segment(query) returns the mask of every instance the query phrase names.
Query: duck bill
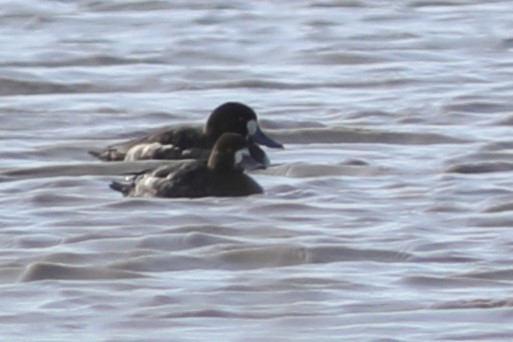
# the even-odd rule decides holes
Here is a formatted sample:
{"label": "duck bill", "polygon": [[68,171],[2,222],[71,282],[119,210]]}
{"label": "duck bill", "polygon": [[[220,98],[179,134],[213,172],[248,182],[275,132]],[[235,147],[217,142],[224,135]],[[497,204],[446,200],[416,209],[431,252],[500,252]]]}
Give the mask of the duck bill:
{"label": "duck bill", "polygon": [[283,145],[277,142],[269,137],[261,130],[259,126],[257,126],[255,133],[251,134],[251,139],[255,142],[261,145],[263,145],[272,148],[283,148]]}
{"label": "duck bill", "polygon": [[266,169],[270,165],[270,161],[268,157],[264,151],[257,145],[249,141],[248,145],[249,155],[247,155],[243,158],[241,167],[248,170],[262,169]]}

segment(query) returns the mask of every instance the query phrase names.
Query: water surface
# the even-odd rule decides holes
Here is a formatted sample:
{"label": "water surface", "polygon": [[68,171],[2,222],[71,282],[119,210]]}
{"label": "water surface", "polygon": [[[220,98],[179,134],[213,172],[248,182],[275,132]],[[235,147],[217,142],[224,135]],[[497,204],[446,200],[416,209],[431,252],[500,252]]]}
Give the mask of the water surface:
{"label": "water surface", "polygon": [[[512,255],[513,247],[512,139],[513,107],[513,26],[510,1],[381,1],[377,0],[276,2],[196,1],[70,1],[6,1],[0,10],[0,112],[1,124],[0,241],[1,335],[4,340],[185,341],[193,340],[218,341],[451,341],[503,341],[513,339]],[[236,100],[252,105],[268,133],[286,145],[286,150],[268,150],[274,166],[251,175],[266,189],[265,194],[245,198],[161,199],[125,199],[107,187],[123,173],[150,166],[155,162],[104,164],[86,153],[160,127],[183,122],[201,124],[216,105]]]}

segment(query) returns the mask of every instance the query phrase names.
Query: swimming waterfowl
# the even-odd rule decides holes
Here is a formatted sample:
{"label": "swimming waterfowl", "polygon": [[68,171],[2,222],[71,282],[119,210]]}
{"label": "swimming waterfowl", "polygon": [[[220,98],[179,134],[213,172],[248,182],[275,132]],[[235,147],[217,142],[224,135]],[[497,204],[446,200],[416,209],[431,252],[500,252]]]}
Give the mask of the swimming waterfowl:
{"label": "swimming waterfowl", "polygon": [[250,177],[244,173],[244,169],[252,169],[259,166],[259,162],[252,154],[248,140],[236,133],[225,133],[215,144],[209,157],[208,161],[200,160],[192,161],[178,166],[162,166],[152,170],[147,170],[133,176],[128,183],[112,182],[110,186],[113,190],[119,191],[126,196],[137,197],[165,197],[172,198],[185,197],[192,198],[212,196],[226,197],[231,196],[245,196],[263,193],[263,188]]}
{"label": "swimming waterfowl", "polygon": [[251,147],[256,154],[260,155],[260,161],[264,164],[269,162],[265,153],[255,144],[259,144],[274,148],[283,148],[283,145],[268,137],[261,129],[258,123],[256,114],[253,109],[246,105],[238,102],[227,102],[216,108],[209,117],[204,128],[188,127],[180,127],[172,129],[166,129],[145,137],[110,146],[101,152],[89,151],[90,154],[104,161],[129,161],[143,159],[207,159],[210,154],[210,150],[215,143],[223,134],[228,132],[237,133],[248,139],[252,145]]}

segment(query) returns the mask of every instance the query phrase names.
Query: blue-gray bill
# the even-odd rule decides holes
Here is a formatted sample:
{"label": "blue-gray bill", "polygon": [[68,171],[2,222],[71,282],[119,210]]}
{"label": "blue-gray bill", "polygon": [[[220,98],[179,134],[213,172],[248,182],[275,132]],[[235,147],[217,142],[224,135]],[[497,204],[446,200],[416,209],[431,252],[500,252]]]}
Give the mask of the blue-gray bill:
{"label": "blue-gray bill", "polygon": [[257,128],[255,132],[251,137],[252,140],[257,143],[271,148],[283,148],[283,145],[277,142],[269,137],[261,130],[259,126],[257,126]]}
{"label": "blue-gray bill", "polygon": [[239,162],[239,166],[246,170],[265,169],[270,165],[270,160],[266,154],[259,146],[255,144],[250,142],[248,145],[248,149],[251,155],[245,155],[243,159],[240,164]]}

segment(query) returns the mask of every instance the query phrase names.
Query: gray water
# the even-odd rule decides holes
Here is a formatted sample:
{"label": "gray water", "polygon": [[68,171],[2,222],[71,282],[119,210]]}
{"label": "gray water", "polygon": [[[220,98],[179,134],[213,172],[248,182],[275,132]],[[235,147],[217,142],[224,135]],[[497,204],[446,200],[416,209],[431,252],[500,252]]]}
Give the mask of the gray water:
{"label": "gray water", "polygon": [[[189,1],[26,0],[2,2],[0,9],[0,161],[0,337],[10,341],[513,341],[513,178],[513,70],[513,25],[511,1],[446,0],[438,1],[407,0]],[[161,199],[125,199],[107,187],[123,173],[147,167],[155,162],[101,163],[86,153],[163,126],[182,122],[203,123],[211,110],[225,101],[241,101],[255,108],[267,133],[287,146],[285,150],[268,150],[274,166],[252,175],[265,189],[265,194],[245,198]]]}

